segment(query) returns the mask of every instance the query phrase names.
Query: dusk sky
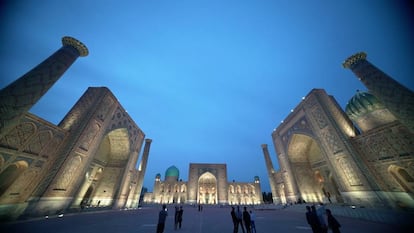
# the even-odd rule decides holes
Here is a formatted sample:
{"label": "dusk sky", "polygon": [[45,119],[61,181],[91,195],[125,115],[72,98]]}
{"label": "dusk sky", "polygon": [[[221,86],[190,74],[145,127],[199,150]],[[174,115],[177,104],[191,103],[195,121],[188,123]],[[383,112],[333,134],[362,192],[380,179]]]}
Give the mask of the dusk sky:
{"label": "dusk sky", "polygon": [[289,0],[187,1],[174,0],[158,1],[57,0],[19,1],[0,1],[0,88],[4,87],[30,70],[60,48],[62,36],[73,36],[88,47],[90,54],[77,60],[71,67],[30,112],[54,124],[59,123],[88,87],[106,86],[110,89],[147,137],[153,139],[143,187],[152,191],[155,175],[159,173],[164,177],[165,170],[174,164],[179,170],[181,179],[188,180],[189,163],[227,163],[228,180],[252,182],[255,175],[260,177],[263,191],[271,191],[260,144],[268,144],[274,167],[278,169],[276,154],[271,136],[272,132],[313,88],[321,88],[334,97],[343,109],[357,90],[367,90],[351,71],[342,67],[342,61],[356,53],[365,50],[369,61],[410,89],[414,91],[414,27],[413,8],[406,1],[364,0],[335,1],[331,0]]}

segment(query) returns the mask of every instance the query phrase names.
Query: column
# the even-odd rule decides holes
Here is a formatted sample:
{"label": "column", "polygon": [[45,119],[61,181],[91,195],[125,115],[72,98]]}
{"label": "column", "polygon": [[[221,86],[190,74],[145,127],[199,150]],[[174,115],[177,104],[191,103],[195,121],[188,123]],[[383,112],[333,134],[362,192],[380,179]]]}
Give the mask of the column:
{"label": "column", "polygon": [[86,46],[79,41],[71,37],[63,37],[62,42],[63,46],[53,54],[41,63],[27,73],[4,88],[0,92],[0,138],[4,137],[12,128],[19,124],[20,120],[32,107],[52,86],[75,61],[80,56],[88,56],[88,50]]}
{"label": "column", "polygon": [[278,193],[276,187],[275,173],[273,165],[271,160],[270,157],[267,144],[262,144],[261,146],[262,148],[266,164],[269,180],[272,194],[273,198],[274,201],[276,197],[278,200],[279,198]]}
{"label": "column", "polygon": [[138,179],[135,192],[133,199],[132,207],[138,207],[140,197],[143,184],[143,181],[145,174],[148,158],[150,149],[150,144],[151,146],[152,139],[145,139],[145,144],[142,158],[138,167]]}
{"label": "column", "polygon": [[363,52],[360,52],[350,57],[343,63],[343,67],[351,69],[351,70],[368,89],[370,93],[377,97],[392,114],[397,117],[399,121],[407,127],[410,131],[414,133],[414,93],[406,87],[402,85],[366,60],[367,55]]}

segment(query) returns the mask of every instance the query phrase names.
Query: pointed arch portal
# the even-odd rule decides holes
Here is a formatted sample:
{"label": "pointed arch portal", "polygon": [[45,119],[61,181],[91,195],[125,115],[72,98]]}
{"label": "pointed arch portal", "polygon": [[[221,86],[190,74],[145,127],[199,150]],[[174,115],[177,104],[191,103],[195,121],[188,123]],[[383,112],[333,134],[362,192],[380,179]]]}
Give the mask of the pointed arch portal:
{"label": "pointed arch portal", "polygon": [[341,200],[339,191],[338,191],[336,183],[333,177],[329,176],[330,172],[323,152],[315,139],[307,135],[301,134],[293,134],[288,146],[288,155],[290,164],[291,164],[293,176],[295,177],[296,183],[299,193],[300,198],[308,202],[322,202],[324,199],[335,202]]}
{"label": "pointed arch portal", "polygon": [[211,173],[210,172],[206,172],[200,176],[198,182],[198,203],[203,204],[216,204],[218,203],[217,194],[217,180],[215,176]]}

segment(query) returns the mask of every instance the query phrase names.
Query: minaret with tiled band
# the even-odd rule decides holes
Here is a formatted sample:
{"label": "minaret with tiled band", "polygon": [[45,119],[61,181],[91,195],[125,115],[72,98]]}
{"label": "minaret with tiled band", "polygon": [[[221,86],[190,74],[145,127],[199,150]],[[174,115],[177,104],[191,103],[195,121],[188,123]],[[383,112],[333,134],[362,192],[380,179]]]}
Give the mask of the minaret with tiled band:
{"label": "minaret with tiled band", "polygon": [[62,42],[63,46],[53,54],[37,66],[21,77],[1,90],[0,91],[0,139],[5,135],[17,125],[18,125],[20,120],[53,85],[75,61],[80,56],[88,56],[88,50],[86,46],[74,38],[70,37],[63,37]]}
{"label": "minaret with tiled band", "polygon": [[275,199],[277,196],[276,182],[274,174],[275,174],[274,168],[270,157],[267,144],[262,144],[261,146],[262,148],[266,164],[269,181],[273,198]]}
{"label": "minaret with tiled band", "polygon": [[378,98],[393,115],[412,132],[414,133],[414,92],[399,83],[366,60],[367,55],[363,52],[360,52],[350,57],[343,63],[343,67],[348,68],[354,73],[367,88],[371,94]]}

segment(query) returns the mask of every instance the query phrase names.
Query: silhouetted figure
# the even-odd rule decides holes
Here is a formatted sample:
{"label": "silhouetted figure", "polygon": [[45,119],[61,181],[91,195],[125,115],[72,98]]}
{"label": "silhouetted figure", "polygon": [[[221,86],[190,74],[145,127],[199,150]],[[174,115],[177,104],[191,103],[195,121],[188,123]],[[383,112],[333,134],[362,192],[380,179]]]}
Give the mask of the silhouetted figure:
{"label": "silhouetted figure", "polygon": [[[320,233],[321,229],[318,217],[316,211],[316,209],[314,205],[313,205],[309,208],[311,209],[309,213],[306,213],[307,220],[308,220],[308,216],[309,214],[309,219],[308,223],[309,223],[312,229],[313,233]],[[309,206],[305,207],[308,208],[308,207]]]}
{"label": "silhouetted figure", "polygon": [[174,229],[177,230],[178,226],[178,221],[179,207],[177,206],[175,206],[174,222]]}
{"label": "silhouetted figure", "polygon": [[233,233],[238,233],[238,220],[236,214],[235,209],[236,208],[232,207],[231,215],[233,224]]}
{"label": "silhouetted figure", "polygon": [[330,198],[331,196],[330,192],[327,192],[327,195],[326,195],[328,199],[328,200],[331,204],[332,202]]}
{"label": "silhouetted figure", "polygon": [[326,209],[327,219],[328,223],[328,227],[332,230],[333,233],[340,233],[340,231],[339,229],[341,226],[334,216],[332,214],[330,209]]}
{"label": "silhouetted figure", "polygon": [[180,208],[178,212],[178,226],[180,230],[182,226],[183,214],[183,208],[181,205]]}
{"label": "silhouetted figure", "polygon": [[243,215],[243,219],[246,229],[247,233],[251,233],[251,218],[249,212],[247,211],[247,207],[244,207]]}
{"label": "silhouetted figure", "polygon": [[165,203],[162,207],[162,209],[159,213],[158,223],[157,225],[157,229],[156,233],[163,233],[164,231],[166,218],[168,215],[167,208],[166,210],[166,206]]}
{"label": "silhouetted figure", "polygon": [[240,208],[241,207],[237,206],[236,215],[238,223],[237,224],[241,226],[242,232],[245,233],[245,232],[243,224],[243,218],[242,220],[243,216],[241,210],[240,212]]}

